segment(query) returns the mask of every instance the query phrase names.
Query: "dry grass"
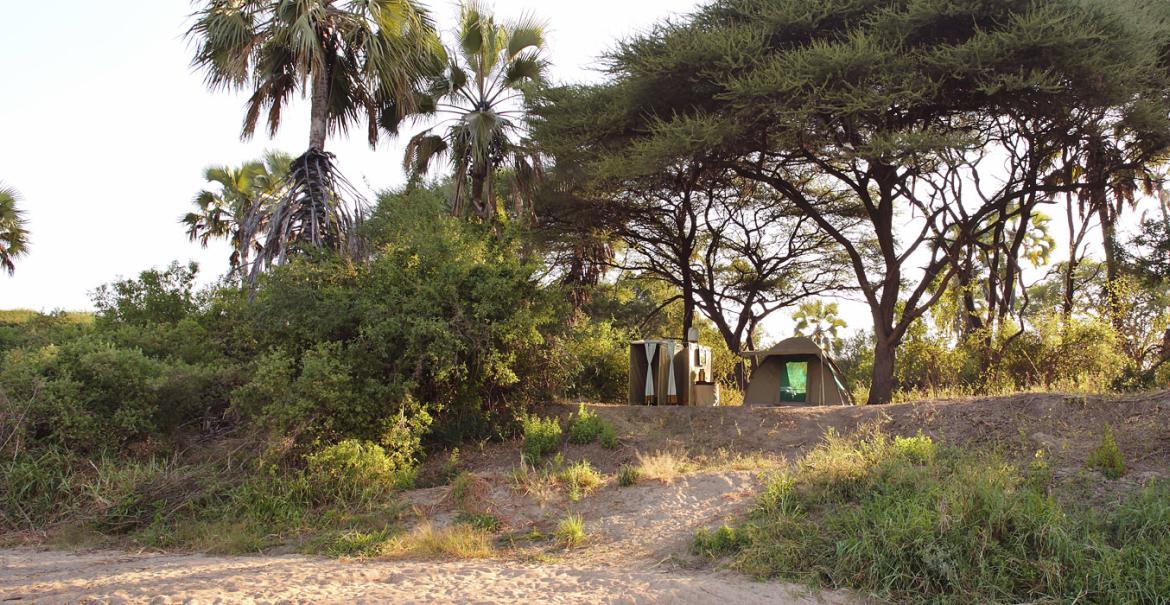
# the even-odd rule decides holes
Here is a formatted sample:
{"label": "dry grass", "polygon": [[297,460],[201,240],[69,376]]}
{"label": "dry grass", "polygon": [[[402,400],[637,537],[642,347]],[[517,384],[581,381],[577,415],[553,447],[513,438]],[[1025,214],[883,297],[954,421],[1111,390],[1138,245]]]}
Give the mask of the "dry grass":
{"label": "dry grass", "polygon": [[383,555],[391,558],[406,557],[469,559],[478,558],[489,558],[496,554],[492,538],[488,532],[468,524],[458,524],[436,529],[428,522],[420,525],[404,535],[396,537],[388,542],[383,550]]}
{"label": "dry grass", "polygon": [[649,455],[637,454],[638,464],[638,473],[640,478],[648,480],[654,480],[669,484],[681,475],[697,470],[698,466],[687,458],[684,454],[667,451],[660,451]]}

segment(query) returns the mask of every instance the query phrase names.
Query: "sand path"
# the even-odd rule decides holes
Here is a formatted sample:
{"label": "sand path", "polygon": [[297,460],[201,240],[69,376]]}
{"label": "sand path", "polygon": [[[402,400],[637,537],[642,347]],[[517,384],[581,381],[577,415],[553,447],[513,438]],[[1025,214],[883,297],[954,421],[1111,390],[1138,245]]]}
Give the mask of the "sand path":
{"label": "sand path", "polygon": [[552,564],[529,564],[509,561],[401,562],[372,561],[350,562],[307,556],[247,557],[216,557],[197,555],[130,554],[108,551],[69,553],[20,549],[0,551],[0,602],[31,603],[575,603],[783,604],[846,603],[844,596],[831,594],[810,595],[799,588],[773,583],[758,583],[734,574],[722,572],[681,573],[674,571]]}

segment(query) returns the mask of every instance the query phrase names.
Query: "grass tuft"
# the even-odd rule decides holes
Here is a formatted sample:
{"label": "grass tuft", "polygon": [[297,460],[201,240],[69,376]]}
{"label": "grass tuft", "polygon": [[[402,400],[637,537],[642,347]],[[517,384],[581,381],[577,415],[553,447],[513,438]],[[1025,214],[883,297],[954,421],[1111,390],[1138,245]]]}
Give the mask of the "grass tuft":
{"label": "grass tuft", "polygon": [[567,548],[572,548],[583,543],[587,536],[585,529],[584,520],[582,516],[578,514],[570,514],[559,521],[555,534],[556,540]]}
{"label": "grass tuft", "polygon": [[486,558],[494,556],[495,552],[491,535],[486,531],[470,524],[458,523],[437,530],[429,523],[424,523],[404,535],[394,538],[388,542],[382,554],[389,557],[453,558],[459,559]]}
{"label": "grass tuft", "polygon": [[670,452],[662,451],[648,455],[638,454],[638,473],[641,478],[658,481],[669,484],[681,475],[691,471],[695,466],[682,455]]}
{"label": "grass tuft", "polygon": [[1126,473],[1126,467],[1123,456],[1120,451],[1110,426],[1106,424],[1100,443],[1089,455],[1086,464],[1089,468],[1100,471],[1107,478],[1113,480],[1118,479]]}
{"label": "grass tuft", "polygon": [[570,501],[576,501],[594,491],[602,482],[602,477],[587,460],[582,460],[558,471],[555,477],[565,486]]}
{"label": "grass tuft", "polygon": [[623,487],[635,485],[640,480],[640,472],[638,468],[632,465],[624,464],[619,468],[617,476],[618,484]]}

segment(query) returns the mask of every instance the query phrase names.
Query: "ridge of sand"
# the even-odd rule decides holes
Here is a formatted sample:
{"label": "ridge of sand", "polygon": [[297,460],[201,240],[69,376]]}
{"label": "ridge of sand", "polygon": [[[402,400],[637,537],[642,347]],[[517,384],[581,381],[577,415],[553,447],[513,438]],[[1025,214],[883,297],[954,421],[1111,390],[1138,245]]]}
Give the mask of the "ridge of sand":
{"label": "ridge of sand", "polygon": [[539,564],[491,560],[443,562],[344,561],[299,555],[216,557],[201,555],[131,554],[108,551],[72,553],[20,549],[0,551],[0,601],[26,603],[363,603],[662,603],[726,605],[735,604],[847,604],[844,593],[811,593],[792,585],[755,582],[729,572],[679,572],[591,565]]}

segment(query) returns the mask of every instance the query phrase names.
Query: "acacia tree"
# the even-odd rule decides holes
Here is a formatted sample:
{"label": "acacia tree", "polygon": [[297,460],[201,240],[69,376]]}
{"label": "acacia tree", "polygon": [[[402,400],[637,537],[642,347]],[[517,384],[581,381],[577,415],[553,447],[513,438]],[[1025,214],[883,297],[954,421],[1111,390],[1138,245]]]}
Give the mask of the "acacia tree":
{"label": "acacia tree", "polygon": [[16,205],[20,200],[20,194],[14,189],[5,187],[0,183],[0,269],[7,271],[8,275],[13,275],[15,271],[15,260],[27,254],[28,246],[28,233],[23,213]]}
{"label": "acacia tree", "polygon": [[216,166],[205,168],[204,177],[213,187],[199,192],[192,201],[197,210],[185,214],[179,221],[188,227],[188,238],[206,248],[211,239],[226,239],[231,247],[228,277],[237,277],[249,263],[249,257],[254,252],[260,252],[262,248],[254,233],[246,232],[243,223],[253,208],[260,208],[259,216],[266,217],[288,174],[292,157],[282,152],[272,151],[266,153],[262,160],[250,161],[238,167]]}
{"label": "acacia tree", "polygon": [[[631,134],[630,149],[673,147],[682,152],[704,152],[738,175],[774,191],[817,224],[843,251],[873,318],[875,343],[870,403],[888,403],[893,392],[895,353],[908,328],[937,301],[955,272],[955,258],[990,227],[1017,216],[1023,200],[1081,187],[1083,183],[1056,185],[1043,179],[1047,159],[1067,145],[1075,108],[1107,108],[1136,132],[1155,132],[1144,154],[1157,146],[1167,128],[1165,65],[1160,55],[1170,37],[1162,21],[1133,19],[1141,7],[1068,0],[1009,0],[993,3],[779,0],[721,0],[678,22],[667,23],[622,44],[610,57],[614,79],[601,94],[633,99],[617,118],[594,112],[587,120],[613,119]],[[1000,144],[1008,127],[1027,161],[994,182],[984,182],[985,195],[956,199],[944,193],[973,178],[972,164],[989,173],[995,158],[978,156]],[[1023,136],[1038,120],[1044,128]],[[840,221],[842,214],[861,221]]]}
{"label": "acacia tree", "polygon": [[263,246],[252,267],[253,278],[261,268],[284,261],[299,245],[356,254],[355,213],[358,194],[336,170],[333,155],[325,151],[327,137],[350,128],[364,118],[369,144],[376,147],[380,128],[393,128],[404,114],[416,108],[416,93],[423,79],[436,73],[444,60],[443,51],[427,11],[412,0],[206,0],[187,35],[196,42],[193,65],[205,72],[208,86],[215,90],[250,89],[241,138],[251,137],[264,113],[269,134],[278,131],[285,106],[296,93],[310,98],[308,151],[292,161],[287,181],[277,203],[266,209],[256,204],[242,224],[245,240],[264,229]]}
{"label": "acacia tree", "polygon": [[[404,159],[404,169],[417,176],[426,174],[437,160],[447,156],[453,167],[452,212],[459,217],[470,210],[481,218],[488,218],[496,211],[496,178],[506,165],[512,178],[512,192],[516,213],[522,212],[522,204],[531,197],[535,179],[540,176],[540,160],[535,150],[524,142],[527,97],[544,81],[545,67],[543,26],[530,16],[511,23],[499,24],[478,1],[463,4],[457,34],[459,43],[443,76],[434,80],[420,107],[420,114],[442,118],[436,125],[417,134],[408,143]],[[445,130],[435,135],[434,128]]]}

